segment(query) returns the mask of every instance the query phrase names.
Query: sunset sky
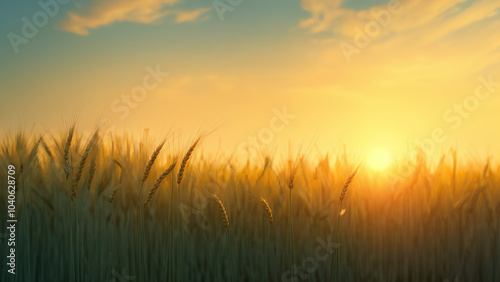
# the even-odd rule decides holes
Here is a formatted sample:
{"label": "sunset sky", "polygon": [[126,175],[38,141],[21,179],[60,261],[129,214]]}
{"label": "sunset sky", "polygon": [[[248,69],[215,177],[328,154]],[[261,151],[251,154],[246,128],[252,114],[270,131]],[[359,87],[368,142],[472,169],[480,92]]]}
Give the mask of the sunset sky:
{"label": "sunset sky", "polygon": [[219,124],[224,125],[208,138],[205,146],[215,148],[218,144],[233,148],[245,144],[257,133],[264,146],[287,144],[288,140],[312,142],[325,151],[343,144],[362,154],[376,147],[385,147],[397,154],[409,141],[435,139],[437,153],[442,148],[455,146],[467,153],[485,155],[499,153],[500,133],[500,0],[377,1],[305,0],[300,1],[270,0],[188,1],[177,0],[39,1],[8,1],[0,2],[0,70],[2,101],[0,107],[0,127],[3,132],[22,127],[59,132],[77,115],[81,129],[90,128],[103,118],[112,122],[117,132],[150,129],[158,135],[172,127],[194,136],[199,129],[210,129]]}

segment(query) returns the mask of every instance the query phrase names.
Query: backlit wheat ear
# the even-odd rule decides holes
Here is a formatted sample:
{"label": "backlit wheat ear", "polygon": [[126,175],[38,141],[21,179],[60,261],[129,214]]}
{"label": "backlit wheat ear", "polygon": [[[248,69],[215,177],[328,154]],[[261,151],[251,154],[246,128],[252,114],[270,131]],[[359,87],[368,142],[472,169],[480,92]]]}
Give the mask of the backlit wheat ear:
{"label": "backlit wheat ear", "polygon": [[83,173],[84,168],[91,149],[97,141],[98,137],[98,131],[96,131],[87,145],[79,165],[79,167],[75,176],[75,178],[73,182],[71,194],[71,199],[73,200],[76,198],[78,183]]}
{"label": "backlit wheat ear", "polygon": [[295,184],[294,180],[299,168],[298,163],[297,163],[292,166],[292,165],[290,162],[291,170],[288,183],[288,187],[291,191],[294,187],[294,183]]}
{"label": "backlit wheat ear", "polygon": [[118,190],[118,189],[123,185],[119,184],[116,186],[115,187],[109,197],[109,202],[112,203],[113,203],[115,197]]}
{"label": "backlit wheat ear", "polygon": [[350,186],[358,170],[357,167],[355,170],[349,177],[345,183],[342,190],[340,198],[340,202],[342,202],[344,200]]}
{"label": "backlit wheat ear", "polygon": [[294,187],[294,177],[295,176],[291,175],[288,183],[288,187],[291,191]]}
{"label": "backlit wheat ear", "polygon": [[178,173],[177,180],[177,184],[180,185],[182,181],[185,169],[186,169],[188,162],[193,152],[200,140],[200,138],[198,138],[189,149],[182,161],[181,166]]}
{"label": "backlit wheat ear", "polygon": [[68,179],[71,169],[69,158],[69,152],[74,134],[75,126],[74,124],[70,129],[69,132],[68,137],[67,137],[64,149],[64,170],[66,175],[66,179]]}
{"label": "backlit wheat ear", "polygon": [[274,223],[273,222],[273,215],[272,210],[270,206],[266,200],[262,197],[261,196],[260,200],[263,204],[265,210],[267,214],[269,221],[270,224]]}
{"label": "backlit wheat ear", "polygon": [[217,203],[219,207],[220,212],[223,223],[226,229],[229,229],[230,223],[229,225],[229,220],[227,212],[222,202],[218,196],[214,194],[212,194],[212,196]]}
{"label": "backlit wheat ear", "polygon": [[150,173],[151,169],[155,162],[161,150],[165,143],[165,141],[162,141],[155,150],[152,154],[148,163],[145,169],[142,179],[142,183],[144,183],[147,179]]}
{"label": "backlit wheat ear", "polygon": [[295,176],[297,172],[297,169],[293,169],[290,175],[290,177],[288,183],[288,187],[291,191],[294,187],[295,181],[294,183]]}
{"label": "backlit wheat ear", "polygon": [[147,196],[145,201],[144,206],[146,206],[149,204],[152,197],[156,191],[159,187],[162,182],[173,170],[177,162],[176,161],[162,173],[152,188]]}

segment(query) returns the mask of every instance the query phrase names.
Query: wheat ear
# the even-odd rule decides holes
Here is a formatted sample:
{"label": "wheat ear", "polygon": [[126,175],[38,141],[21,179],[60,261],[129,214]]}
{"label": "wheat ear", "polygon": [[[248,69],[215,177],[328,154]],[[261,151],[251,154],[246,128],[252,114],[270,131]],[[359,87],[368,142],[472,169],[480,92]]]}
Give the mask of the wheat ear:
{"label": "wheat ear", "polygon": [[273,215],[272,210],[270,206],[266,200],[262,197],[261,196],[260,200],[262,203],[267,214],[269,221],[270,224],[274,223],[273,222]]}
{"label": "wheat ear", "polygon": [[71,194],[71,199],[73,200],[76,198],[78,183],[83,173],[83,170],[85,166],[87,158],[88,158],[90,151],[93,146],[97,141],[98,137],[98,131],[96,131],[87,145],[79,165],[79,167],[75,176],[75,180],[73,182]]}
{"label": "wheat ear", "polygon": [[180,185],[182,181],[185,169],[186,169],[188,162],[193,152],[200,140],[200,138],[198,138],[189,149],[185,156],[184,157],[181,163],[181,166],[178,173],[177,178],[177,184]]}
{"label": "wheat ear", "polygon": [[149,204],[152,197],[156,191],[159,187],[162,182],[173,170],[174,169],[177,162],[176,161],[166,169],[159,177],[147,196],[145,201],[144,206],[146,206]]}
{"label": "wheat ear", "polygon": [[165,141],[162,141],[157,147],[153,153],[152,154],[145,169],[142,179],[142,183],[144,183],[147,179],[150,173],[151,169],[155,162],[159,154],[165,143]]}
{"label": "wheat ear", "polygon": [[69,152],[74,134],[75,126],[73,125],[70,129],[66,141],[64,149],[64,170],[66,175],[66,179],[68,179],[70,172],[71,167],[70,165],[69,156]]}
{"label": "wheat ear", "polygon": [[358,170],[359,169],[355,169],[355,170],[348,178],[343,187],[340,197],[340,202],[342,202],[344,200],[350,186]]}
{"label": "wheat ear", "polygon": [[212,195],[212,196],[217,203],[219,208],[222,220],[224,225],[226,229],[229,229],[230,226],[229,219],[227,212],[223,204],[223,203],[217,195],[213,194]]}
{"label": "wheat ear", "polygon": [[109,202],[112,203],[113,203],[115,197],[118,190],[121,186],[121,184],[119,184],[116,186],[115,187],[111,193],[109,197]]}

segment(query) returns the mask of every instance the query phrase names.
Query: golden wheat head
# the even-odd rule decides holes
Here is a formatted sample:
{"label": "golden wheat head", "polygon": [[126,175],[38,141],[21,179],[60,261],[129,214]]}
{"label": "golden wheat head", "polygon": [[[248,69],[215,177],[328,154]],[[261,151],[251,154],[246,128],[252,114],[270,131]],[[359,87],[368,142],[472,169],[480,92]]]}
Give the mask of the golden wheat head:
{"label": "golden wheat head", "polygon": [[157,147],[153,153],[152,154],[145,169],[142,179],[142,183],[144,183],[147,179],[151,170],[152,166],[154,165],[155,161],[159,154],[165,143],[165,141],[162,141]]}
{"label": "golden wheat head", "polygon": [[200,140],[200,138],[198,138],[189,149],[185,156],[184,157],[181,163],[181,166],[178,173],[177,178],[177,184],[180,185],[182,181],[185,169],[186,169],[188,162],[193,152]]}
{"label": "golden wheat head", "polygon": [[273,223],[273,215],[272,210],[270,206],[266,200],[262,197],[261,196],[260,200],[262,203],[267,214],[270,225],[271,224]]}
{"label": "golden wheat head", "polygon": [[174,169],[177,162],[176,161],[166,169],[159,177],[147,196],[145,201],[144,206],[146,206],[149,204],[152,197],[156,191],[159,187],[162,182],[173,170]]}
{"label": "golden wheat head", "polygon": [[340,198],[340,202],[342,202],[344,200],[350,186],[358,170],[357,167],[355,170],[349,177],[345,183],[342,190]]}
{"label": "golden wheat head", "polygon": [[229,218],[226,210],[223,204],[223,203],[217,195],[213,194],[212,195],[212,196],[217,203],[219,208],[222,220],[224,225],[226,229],[229,229],[230,224],[229,223]]}

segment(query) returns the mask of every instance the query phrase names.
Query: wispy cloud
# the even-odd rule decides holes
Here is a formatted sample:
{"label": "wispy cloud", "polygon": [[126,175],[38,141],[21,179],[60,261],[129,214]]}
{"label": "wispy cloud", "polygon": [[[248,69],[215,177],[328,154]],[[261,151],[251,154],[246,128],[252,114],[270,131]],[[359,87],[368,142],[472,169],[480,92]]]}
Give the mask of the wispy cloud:
{"label": "wispy cloud", "polygon": [[198,20],[212,8],[201,8],[193,10],[188,10],[176,9],[175,6],[180,0],[144,0],[140,1],[120,0],[99,1],[95,0],[90,4],[85,6],[78,6],[78,11],[72,11],[68,12],[67,16],[60,26],[61,29],[70,32],[81,35],[88,35],[90,29],[94,29],[111,24],[115,22],[122,22],[124,21],[142,23],[151,23],[163,17],[171,15],[175,18],[174,22],[179,23]]}
{"label": "wispy cloud", "polygon": [[[302,8],[310,13],[309,18],[300,21],[299,26],[307,29],[313,34],[321,34],[319,40],[322,52],[316,65],[328,69],[320,71],[329,74],[324,81],[331,81],[332,69],[338,71],[339,77],[345,77],[350,68],[338,68],[339,62],[346,62],[345,55],[340,47],[343,42],[349,44],[359,51],[350,55],[353,59],[352,75],[357,77],[358,73],[364,73],[363,77],[371,77],[376,83],[380,81],[380,74],[387,70],[392,78],[404,69],[411,71],[413,77],[421,75],[425,77],[431,75],[440,76],[453,73],[457,79],[469,76],[474,78],[480,72],[492,64],[493,59],[500,55],[500,40],[493,35],[500,25],[500,1],[488,0],[444,0],[428,1],[418,0],[406,1],[388,0],[387,3],[399,2],[398,13],[390,15],[387,26],[380,25],[380,31],[375,37],[367,35],[366,28],[380,22],[374,15],[388,10],[386,4],[362,10],[349,9],[344,7],[341,0],[301,0]],[[369,40],[368,46],[359,47],[355,39],[364,36]],[[437,68],[430,71],[431,66]]]}
{"label": "wispy cloud", "polygon": [[361,10],[355,10],[342,7],[342,0],[333,0],[329,1],[321,0],[302,0],[301,5],[304,10],[310,12],[310,17],[299,22],[300,26],[309,29],[312,33],[316,33],[330,31],[339,36],[352,36],[356,33],[355,28],[361,28],[369,22],[374,20],[374,13],[380,13],[381,10],[387,10],[387,6],[391,3],[395,3],[401,11],[398,15],[392,17],[390,25],[385,28],[387,32],[400,32],[429,27],[433,29],[437,27],[436,34],[443,36],[457,30],[477,22],[482,21],[490,17],[498,15],[498,10],[500,7],[500,1],[488,0],[478,0],[474,1],[458,0],[440,0],[430,1],[414,0],[410,1],[388,0],[386,4],[373,7],[369,9]]}

